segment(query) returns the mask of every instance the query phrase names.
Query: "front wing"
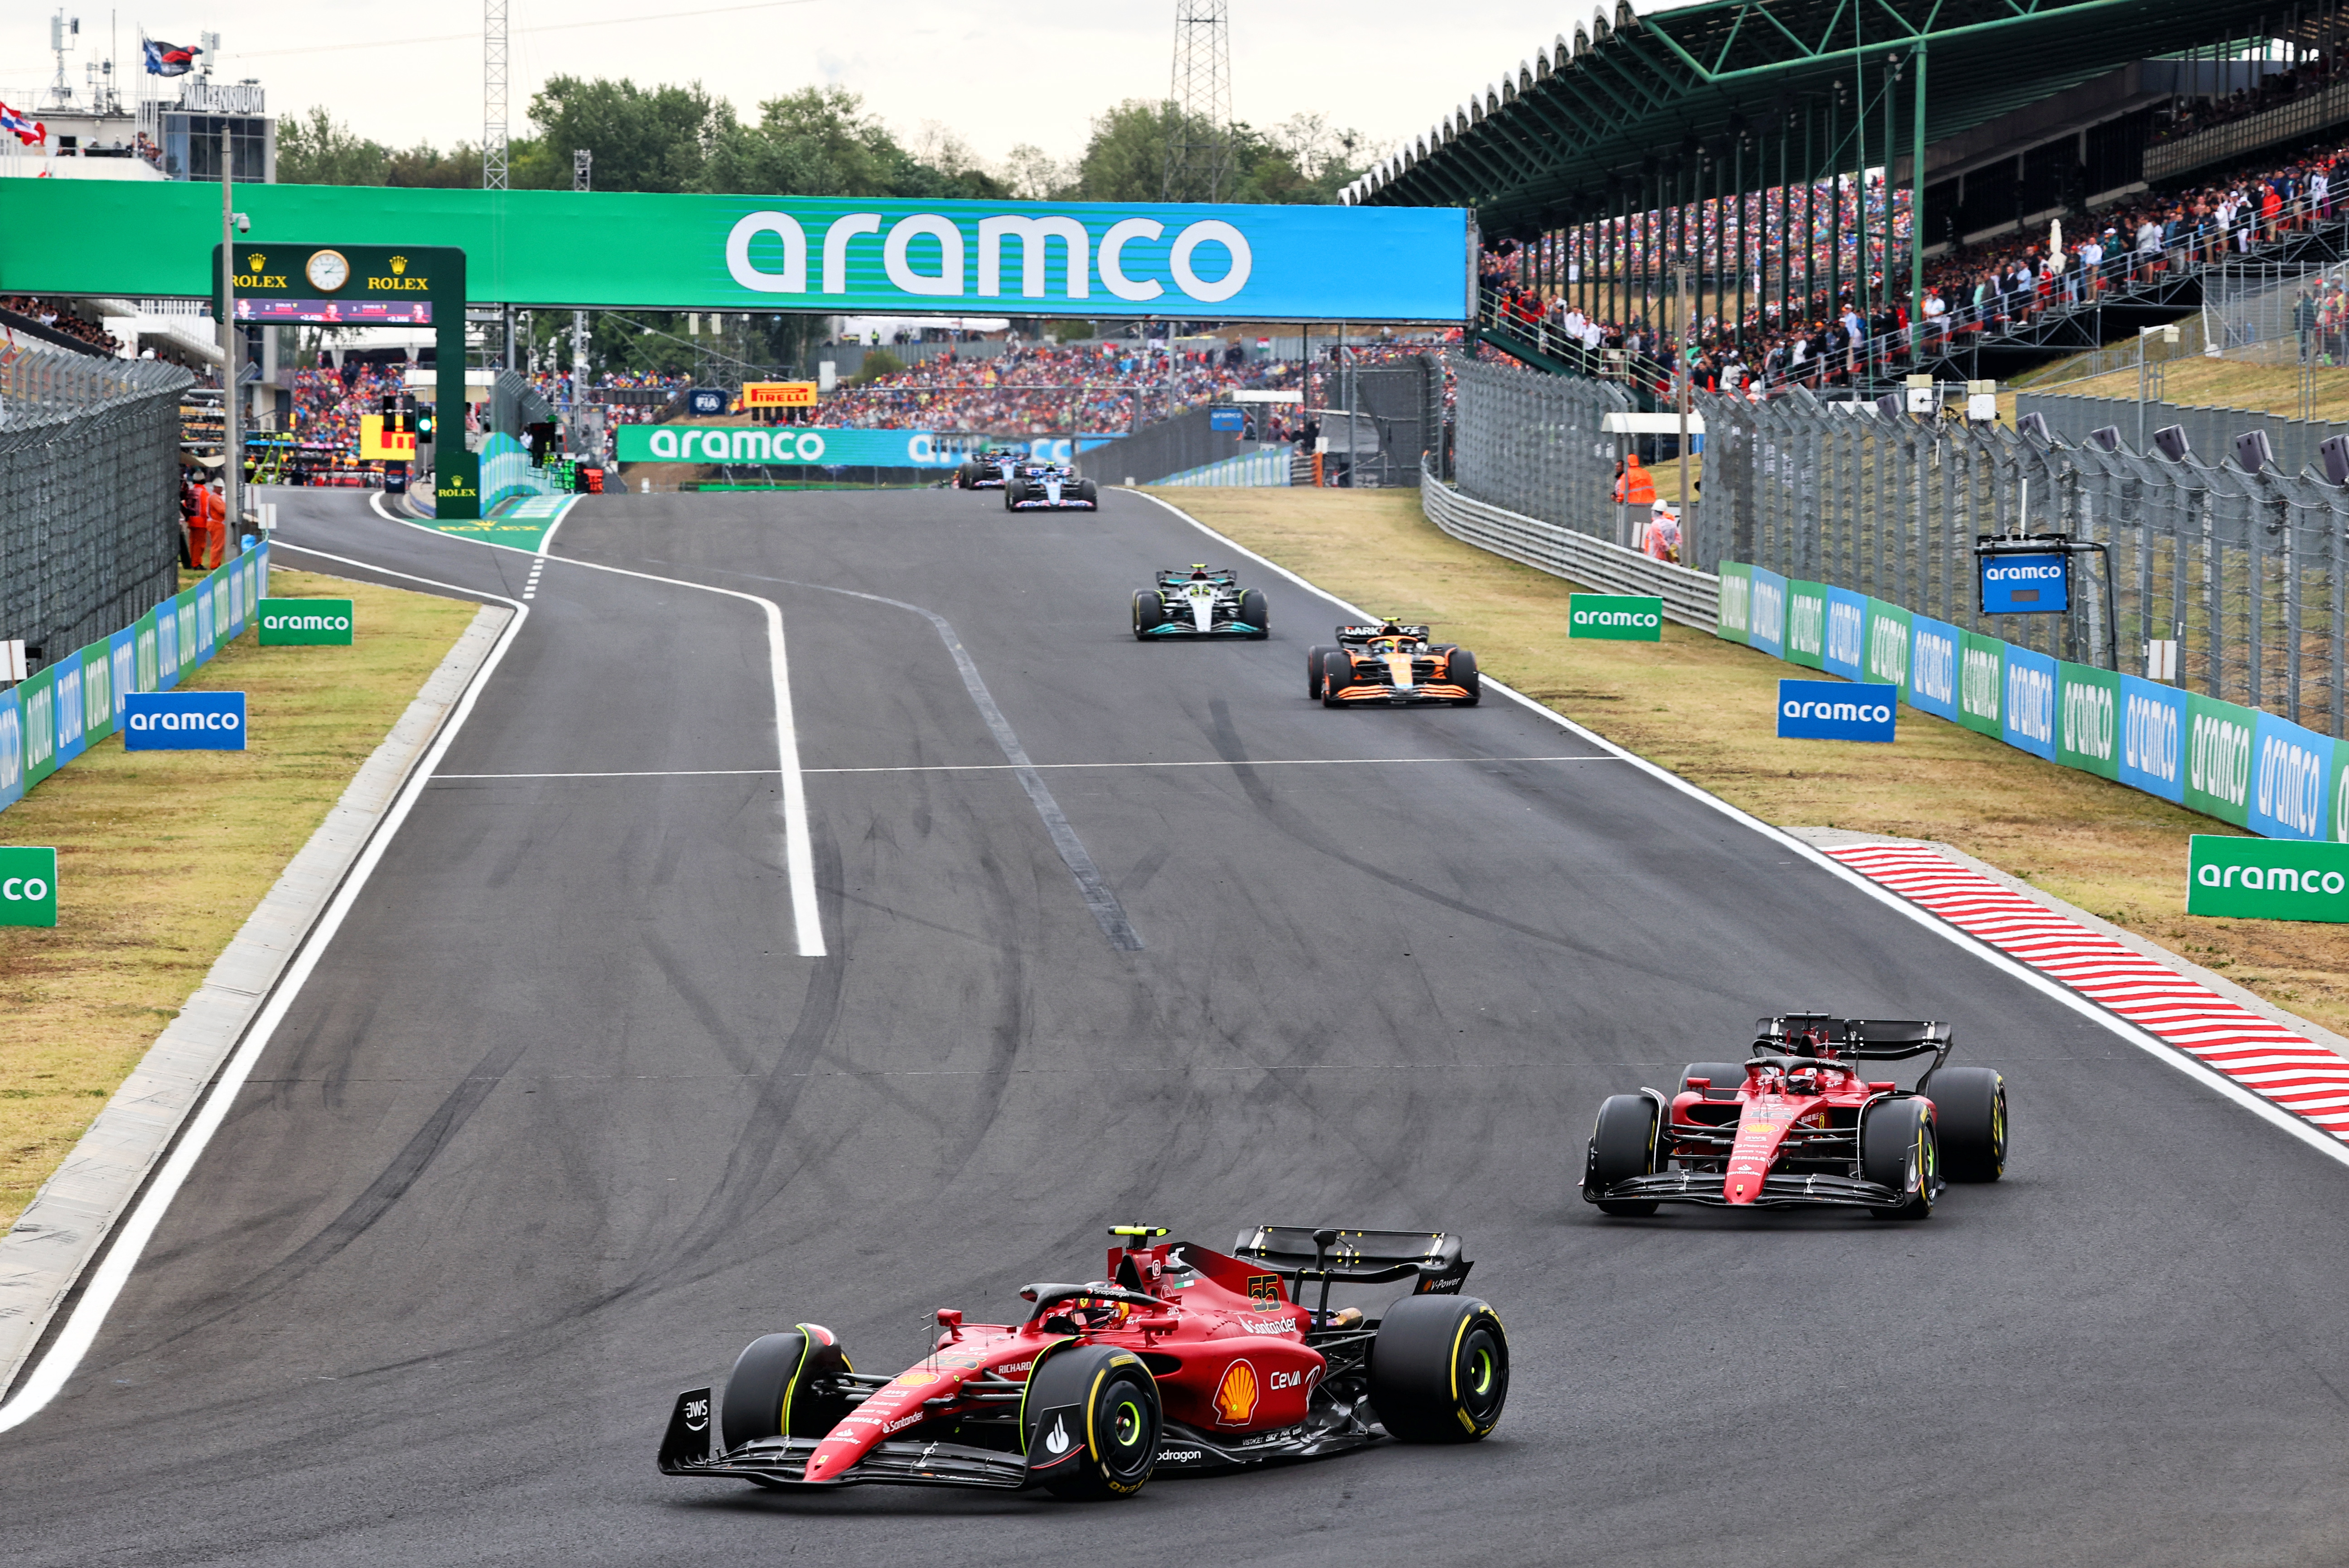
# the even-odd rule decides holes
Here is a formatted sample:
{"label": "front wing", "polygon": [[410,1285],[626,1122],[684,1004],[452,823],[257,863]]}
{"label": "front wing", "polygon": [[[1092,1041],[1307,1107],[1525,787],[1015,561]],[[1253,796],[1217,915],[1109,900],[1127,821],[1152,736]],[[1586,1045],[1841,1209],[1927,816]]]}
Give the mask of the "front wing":
{"label": "front wing", "polygon": [[1723,1194],[1722,1172],[1678,1170],[1626,1179],[1602,1189],[1587,1184],[1583,1195],[1588,1202],[1636,1201],[1670,1202],[1718,1207],[1750,1207],[1775,1209],[1825,1207],[1899,1210],[1913,1200],[1909,1194],[1859,1179],[1825,1174],[1764,1174],[1760,1193],[1750,1205],[1732,1205]]}
{"label": "front wing", "polygon": [[1186,613],[1179,624],[1170,621],[1144,631],[1143,636],[1153,638],[1209,638],[1228,636],[1252,638],[1259,635],[1266,629],[1234,618],[1217,618],[1206,631],[1200,631]]}
{"label": "front wing", "polygon": [[1061,499],[1053,500],[1040,492],[1031,492],[1027,498],[1014,501],[1007,500],[1007,509],[1018,511],[1035,510],[1098,510],[1098,501],[1086,500],[1070,493],[1064,493]]}
{"label": "front wing", "polygon": [[1341,703],[1369,705],[1397,706],[1466,701],[1471,695],[1465,688],[1453,683],[1438,681],[1405,688],[1370,682],[1340,686],[1330,694]]}

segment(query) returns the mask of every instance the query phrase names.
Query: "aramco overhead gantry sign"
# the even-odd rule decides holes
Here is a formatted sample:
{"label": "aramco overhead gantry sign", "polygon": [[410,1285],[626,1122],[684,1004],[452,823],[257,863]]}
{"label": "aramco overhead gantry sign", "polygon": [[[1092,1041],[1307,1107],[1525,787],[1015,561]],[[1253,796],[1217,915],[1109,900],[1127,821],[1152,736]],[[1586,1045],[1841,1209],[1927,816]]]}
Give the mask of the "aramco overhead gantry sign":
{"label": "aramco overhead gantry sign", "polygon": [[[258,185],[238,188],[238,206],[252,217],[251,250],[295,249],[288,236],[340,235],[355,246],[415,257],[429,246],[462,251],[474,301],[529,306],[843,314],[1030,316],[1287,322],[1459,322],[1474,318],[1475,231],[1466,211],[1443,208],[918,201]],[[219,194],[196,182],[0,179],[0,293],[200,297],[212,291],[203,268],[219,229]]]}
{"label": "aramco overhead gantry sign", "polygon": [[[443,520],[477,520],[481,505],[479,458],[465,446],[466,258],[463,250],[449,246],[262,242],[241,244],[233,250],[235,318],[240,322],[275,325],[431,327],[435,334],[436,441],[435,449],[436,516]],[[211,278],[222,276],[219,246],[211,256]],[[214,319],[221,315],[216,289],[213,294]]]}

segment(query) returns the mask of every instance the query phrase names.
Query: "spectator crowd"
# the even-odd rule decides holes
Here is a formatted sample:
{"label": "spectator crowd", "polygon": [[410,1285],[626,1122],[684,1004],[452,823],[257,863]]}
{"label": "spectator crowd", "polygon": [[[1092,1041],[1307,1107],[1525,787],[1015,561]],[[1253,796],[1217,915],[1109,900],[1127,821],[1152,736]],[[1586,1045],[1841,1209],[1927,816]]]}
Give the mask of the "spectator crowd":
{"label": "spectator crowd", "polygon": [[113,355],[120,355],[123,345],[96,323],[78,314],[62,302],[32,296],[0,296],[0,311],[18,317]]}

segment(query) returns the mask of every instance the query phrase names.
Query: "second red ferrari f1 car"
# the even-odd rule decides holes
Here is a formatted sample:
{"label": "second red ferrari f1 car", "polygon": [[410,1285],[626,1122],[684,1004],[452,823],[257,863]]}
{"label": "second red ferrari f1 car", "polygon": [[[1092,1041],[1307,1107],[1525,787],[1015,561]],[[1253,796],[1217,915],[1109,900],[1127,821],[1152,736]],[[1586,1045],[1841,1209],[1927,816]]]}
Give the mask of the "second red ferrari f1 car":
{"label": "second red ferrari f1 car", "polygon": [[[1666,1202],[1732,1207],[1849,1207],[1885,1220],[1928,1218],[1947,1180],[1992,1182],[2003,1173],[2007,1149],[2007,1106],[2003,1076],[1992,1069],[1948,1065],[1954,1033],[1947,1022],[1847,1018],[1802,1012],[1763,1019],[1745,1063],[1691,1063],[1670,1096],[1651,1088],[1603,1102],[1587,1153],[1583,1196],[1609,1215],[1648,1215]],[[1928,1055],[1934,1061],[1912,1090],[1866,1076],[1864,1066]]]}
{"label": "second red ferrari f1 car", "polygon": [[1481,680],[1474,654],[1454,645],[1431,643],[1429,627],[1389,620],[1375,626],[1344,624],[1336,628],[1337,646],[1316,645],[1307,652],[1308,694],[1332,708],[1357,705],[1397,706],[1433,703],[1475,706],[1481,700]]}
{"label": "second red ferrari f1 car", "polygon": [[[939,1308],[933,1352],[895,1376],[856,1372],[832,1331],[809,1323],[756,1339],[736,1361],[717,1409],[710,1386],[679,1395],[659,1449],[658,1469],[672,1476],[740,1480],[778,1490],[829,1489],[871,1482],[1049,1491],[1101,1500],[1134,1494],[1158,1471],[1211,1470],[1344,1451],[1384,1436],[1412,1443],[1464,1443],[1487,1436],[1499,1419],[1510,1379],[1507,1335],[1486,1303],[1459,1293],[1472,1266],[1456,1237],[1437,1233],[1264,1227],[1243,1231],[1230,1254],[1164,1240],[1162,1228],[1117,1226],[1104,1281],[1027,1285],[1020,1323],[967,1324],[960,1310]],[[1330,1298],[1404,1282],[1407,1292],[1374,1316]]]}

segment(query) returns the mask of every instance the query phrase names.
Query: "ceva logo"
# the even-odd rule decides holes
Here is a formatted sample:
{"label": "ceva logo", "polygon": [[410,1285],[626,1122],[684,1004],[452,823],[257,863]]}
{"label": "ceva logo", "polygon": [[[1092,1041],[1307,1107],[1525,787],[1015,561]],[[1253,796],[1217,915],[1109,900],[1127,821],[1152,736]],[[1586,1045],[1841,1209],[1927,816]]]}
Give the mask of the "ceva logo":
{"label": "ceva logo", "polygon": [[2113,692],[2100,686],[2073,683],[2064,685],[2062,702],[2063,746],[2068,751],[2091,756],[2099,761],[2110,761],[2114,754],[2116,719]]}
{"label": "ceva logo", "polygon": [[2201,714],[2194,718],[2189,741],[2188,786],[2236,805],[2244,805],[2249,784],[2252,747],[2252,729],[2214,715]]}
{"label": "ceva logo", "polygon": [[2323,798],[2326,782],[2326,763],[2314,753],[2279,735],[2270,735],[2261,749],[2258,771],[2257,811],[2314,838],[2322,829]]}
{"label": "ceva logo", "polygon": [[2133,694],[2126,700],[2123,735],[2126,765],[2171,784],[2178,781],[2180,754],[2178,710],[2167,703]]}

